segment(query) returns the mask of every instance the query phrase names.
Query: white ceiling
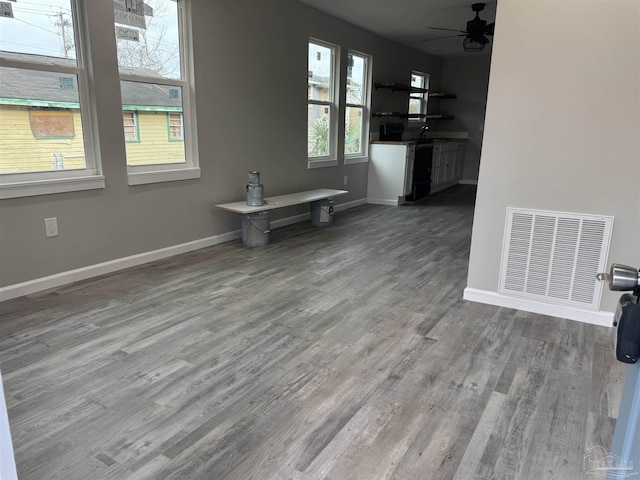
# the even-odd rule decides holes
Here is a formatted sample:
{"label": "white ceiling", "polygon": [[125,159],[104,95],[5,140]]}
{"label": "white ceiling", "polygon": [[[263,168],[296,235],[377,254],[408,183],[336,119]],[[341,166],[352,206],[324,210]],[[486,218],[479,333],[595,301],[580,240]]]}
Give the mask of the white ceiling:
{"label": "white ceiling", "polygon": [[[427,29],[426,26],[465,30],[467,21],[473,19],[475,14],[470,7],[476,0],[298,0],[303,3],[384,37],[413,48],[440,57],[449,57],[479,55],[488,55],[491,51],[491,43],[480,53],[465,53],[462,46],[464,36],[437,40],[424,41],[457,33]],[[485,8],[480,14],[480,18],[490,23],[495,21],[496,0],[487,0]]]}

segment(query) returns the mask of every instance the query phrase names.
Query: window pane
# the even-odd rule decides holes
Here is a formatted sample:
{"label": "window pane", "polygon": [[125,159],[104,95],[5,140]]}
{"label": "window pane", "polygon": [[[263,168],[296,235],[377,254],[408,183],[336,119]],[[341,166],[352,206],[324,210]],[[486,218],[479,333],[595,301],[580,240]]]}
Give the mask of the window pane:
{"label": "window pane", "polygon": [[410,98],[409,103],[409,109],[408,113],[411,114],[420,114],[422,113],[421,108],[422,110],[422,103],[421,99]]}
{"label": "window pane", "polygon": [[[34,55],[27,60],[37,62],[41,60],[37,56],[76,60],[76,51],[71,4],[71,0],[30,0],[28,1],[11,2],[14,18],[3,18],[0,36],[0,50]],[[77,64],[73,60],[73,65]]]}
{"label": "window pane", "polygon": [[170,140],[174,141],[178,141],[183,140],[184,136],[183,131],[183,118],[182,114],[176,113],[170,113],[168,117],[169,123],[169,136]]}
{"label": "window pane", "polygon": [[182,90],[180,86],[170,86],[139,82],[121,81],[121,91],[123,103],[123,110],[135,110],[138,130],[138,143],[126,143],[127,164],[131,166],[138,165],[181,163],[186,163],[185,151],[183,142],[170,142],[167,133],[167,113],[182,113]]}
{"label": "window pane", "polygon": [[349,54],[347,73],[347,103],[356,104],[364,104],[365,102],[364,98],[366,83],[366,61],[363,57],[353,54]]}
{"label": "window pane", "polygon": [[0,98],[0,173],[37,172],[60,170],[79,169],[86,168],[78,89],[78,80],[76,75],[0,67],[0,83],[2,91]]}
{"label": "window pane", "polygon": [[363,109],[360,107],[347,107],[345,111],[345,154],[353,154],[362,152],[362,147],[361,143],[362,139],[363,115]]}
{"label": "window pane", "polygon": [[322,105],[308,105],[308,157],[329,156],[330,121],[330,112],[329,108]]}
{"label": "window pane", "polygon": [[411,86],[414,87],[420,88],[424,88],[424,81],[425,77],[421,75],[416,74],[412,74],[411,77]]}
{"label": "window pane", "polygon": [[308,78],[308,99],[324,101],[332,101],[332,68],[333,64],[332,57],[332,49],[321,45],[309,43]]}
{"label": "window pane", "polygon": [[133,9],[127,12],[124,0],[114,0],[118,61],[121,73],[131,73],[148,76],[160,76],[166,78],[181,79],[179,22],[178,17],[178,3],[174,0],[148,0],[144,2],[140,0],[131,0],[126,2]]}
{"label": "window pane", "polygon": [[138,132],[137,127],[136,116],[135,112],[123,112],[123,119],[125,139],[127,141],[138,141]]}

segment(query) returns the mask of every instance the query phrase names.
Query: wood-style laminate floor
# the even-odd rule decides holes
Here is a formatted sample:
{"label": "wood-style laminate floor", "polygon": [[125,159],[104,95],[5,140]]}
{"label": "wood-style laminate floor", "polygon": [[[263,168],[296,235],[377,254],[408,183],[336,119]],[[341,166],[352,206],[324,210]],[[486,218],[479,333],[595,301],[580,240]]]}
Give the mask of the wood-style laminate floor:
{"label": "wood-style laminate floor", "polygon": [[267,247],[248,250],[236,241],[62,288],[0,304],[0,360],[20,480],[183,479],[329,480],[548,479],[566,480],[596,478],[585,470],[583,457],[589,447],[609,448],[622,386],[623,366],[612,361],[608,328],[463,301],[475,188],[460,186],[432,196],[420,205],[393,207],[367,205],[338,213],[330,228],[313,228],[305,222],[275,230]]}

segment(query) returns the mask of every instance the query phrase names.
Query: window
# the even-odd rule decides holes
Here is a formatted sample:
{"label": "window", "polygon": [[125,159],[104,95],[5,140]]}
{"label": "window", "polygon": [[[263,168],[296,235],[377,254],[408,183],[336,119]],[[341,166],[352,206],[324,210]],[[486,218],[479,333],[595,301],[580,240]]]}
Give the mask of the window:
{"label": "window", "polygon": [[183,115],[180,113],[169,113],[167,116],[168,125],[169,133],[169,141],[183,141],[184,137],[183,119]]}
{"label": "window", "polygon": [[104,187],[104,179],[100,174],[91,134],[91,106],[87,85],[87,75],[84,58],[84,33],[81,27],[82,3],[74,0],[31,0],[27,2],[12,3],[13,17],[3,18],[0,47],[0,198],[8,198]]}
{"label": "window", "polygon": [[369,110],[369,104],[370,78],[369,73],[370,57],[350,51],[348,54],[346,96],[345,117],[345,142],[344,147],[345,163],[348,163],[349,157],[362,157],[366,155]]}
{"label": "window", "polygon": [[139,133],[137,117],[136,112],[129,112],[125,111],[123,114],[123,118],[125,141],[128,142],[135,142],[139,141]]}
{"label": "window", "polygon": [[73,110],[54,109],[46,108],[34,108],[29,111],[29,121],[31,130],[34,137],[40,139],[58,138],[61,139],[73,139],[75,135],[73,116]]}
{"label": "window", "polygon": [[[189,30],[186,23],[185,2],[181,0],[158,0],[145,2],[137,0],[123,3],[121,11],[118,2],[114,2],[115,13],[117,50],[123,111],[135,111],[138,131],[137,142],[125,141],[130,185],[178,179],[199,177],[194,130],[194,101],[189,75],[191,60],[190,43],[187,38]],[[132,125],[127,125],[127,116],[123,115],[125,135]]]}
{"label": "window", "polygon": [[336,101],[337,95],[336,88],[337,54],[338,47],[312,39],[309,43],[308,54],[308,152],[309,168],[337,165],[337,108]]}
{"label": "window", "polygon": [[[408,113],[416,115],[426,115],[427,111],[427,100],[428,96],[426,91],[428,90],[428,74],[413,71],[411,75],[411,87],[423,90],[422,92],[418,91],[412,92],[410,93]],[[420,117],[414,118],[410,118],[410,120],[418,121],[422,121],[425,119]]]}

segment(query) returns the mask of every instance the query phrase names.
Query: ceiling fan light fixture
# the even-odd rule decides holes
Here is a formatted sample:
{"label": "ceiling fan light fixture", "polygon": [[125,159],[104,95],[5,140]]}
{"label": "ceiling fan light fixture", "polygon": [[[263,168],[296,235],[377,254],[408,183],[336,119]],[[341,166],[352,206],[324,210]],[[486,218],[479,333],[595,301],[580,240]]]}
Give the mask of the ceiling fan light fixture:
{"label": "ceiling fan light fixture", "polygon": [[463,41],[463,47],[466,52],[479,52],[483,50],[485,45],[488,41],[484,42],[480,39],[473,39],[467,35]]}

